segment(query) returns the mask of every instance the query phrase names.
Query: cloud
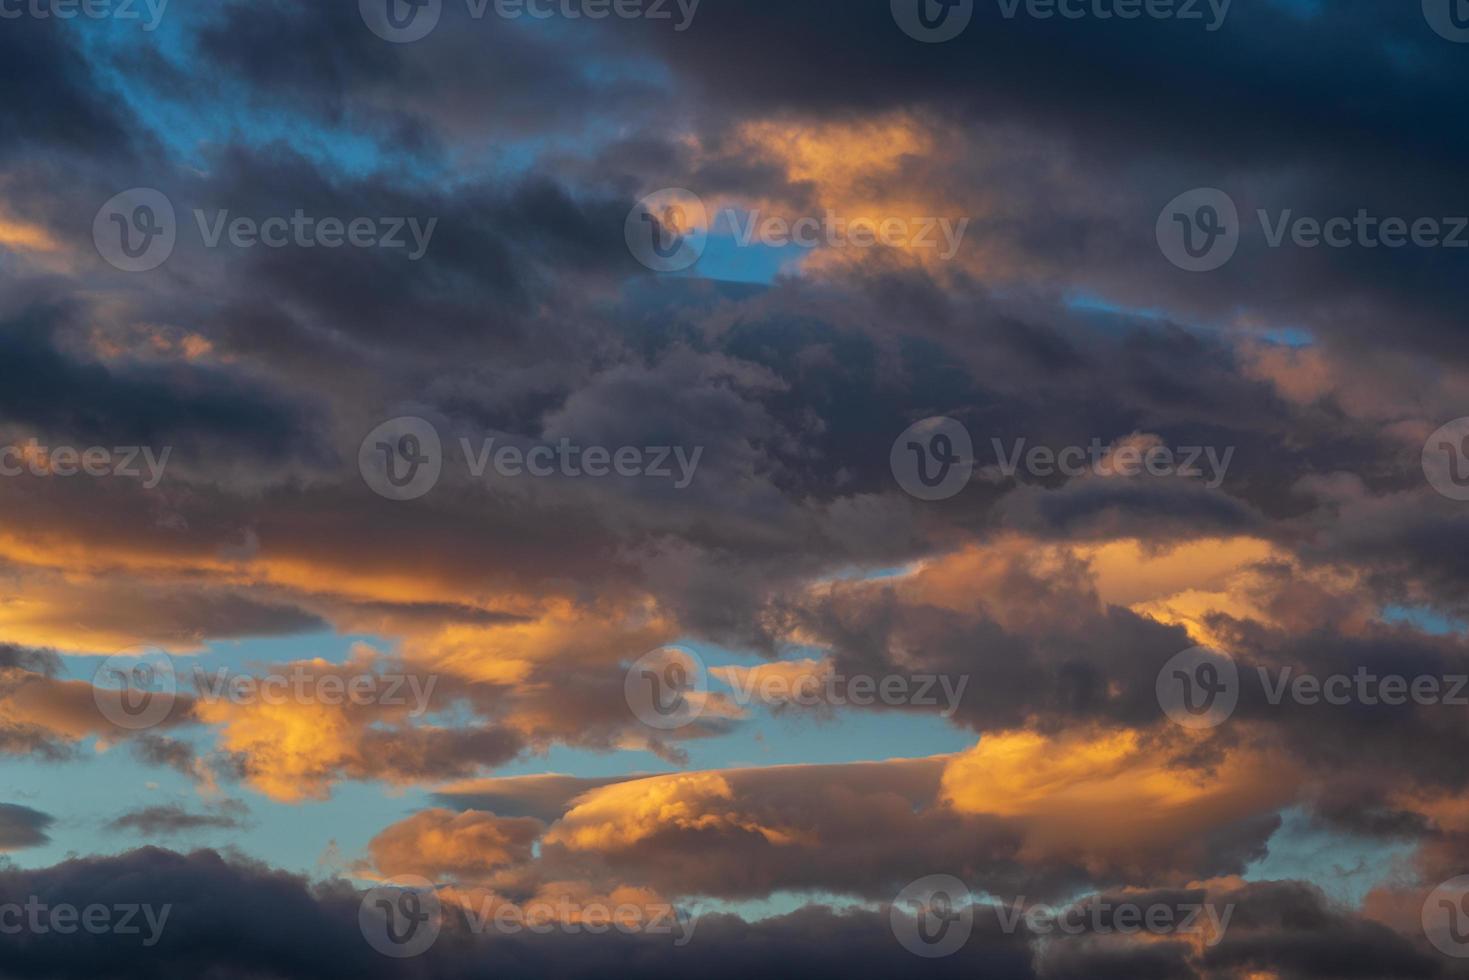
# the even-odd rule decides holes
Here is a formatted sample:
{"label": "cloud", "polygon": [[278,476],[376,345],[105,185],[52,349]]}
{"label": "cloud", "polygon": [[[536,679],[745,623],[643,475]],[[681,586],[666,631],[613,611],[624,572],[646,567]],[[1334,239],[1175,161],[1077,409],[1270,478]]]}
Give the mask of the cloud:
{"label": "cloud", "polygon": [[30,808],[14,804],[0,804],[0,851],[13,851],[49,843],[50,839],[45,829],[54,822],[54,817]]}

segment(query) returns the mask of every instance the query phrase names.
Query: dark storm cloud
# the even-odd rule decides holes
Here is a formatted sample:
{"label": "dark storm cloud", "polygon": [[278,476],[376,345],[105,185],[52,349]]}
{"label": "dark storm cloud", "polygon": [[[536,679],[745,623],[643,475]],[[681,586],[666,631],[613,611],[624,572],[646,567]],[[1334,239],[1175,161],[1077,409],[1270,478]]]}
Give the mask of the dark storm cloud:
{"label": "dark storm cloud", "polygon": [[57,345],[58,321],[65,315],[58,309],[33,308],[0,324],[0,421],[25,428],[38,437],[69,440],[75,445],[119,445],[176,446],[180,453],[204,448],[272,457],[306,441],[296,413],[263,391],[254,389],[222,372],[203,368],[164,371],[144,366],[130,371],[83,359]]}
{"label": "dark storm cloud", "polygon": [[763,974],[853,978],[907,975],[1025,980],[1120,976],[1222,980],[1245,968],[1297,979],[1334,977],[1407,978],[1453,976],[1446,964],[1422,952],[1419,944],[1385,927],[1332,908],[1317,890],[1295,882],[1249,884],[1233,890],[1121,893],[1104,896],[1109,901],[1187,906],[1205,900],[1234,908],[1219,945],[1193,950],[1179,942],[1101,943],[1092,935],[1055,936],[1036,948],[1025,925],[1007,933],[994,907],[976,907],[973,932],[957,954],[920,961],[895,940],[887,910],[837,910],[817,905],[752,923],[724,913],[700,916],[689,944],[675,949],[670,936],[552,932],[546,935],[473,933],[460,914],[449,912],[437,942],[421,957],[393,961],[371,950],[359,928],[357,911],[362,895],[340,881],[316,885],[261,865],[227,860],[208,850],[185,855],[149,848],[110,858],[77,860],[35,871],[0,871],[0,889],[6,895],[44,895],[48,903],[85,906],[101,901],[172,906],[159,943],[143,949],[137,936],[28,934],[10,938],[1,974],[9,978],[148,977],[157,980],[198,976],[431,977],[453,978],[623,975],[732,978]]}
{"label": "dark storm cloud", "polygon": [[6,18],[0,37],[0,85],[9,95],[0,106],[0,161],[5,166],[26,166],[32,153],[41,157],[54,153],[124,157],[133,152],[134,143],[146,132],[113,94],[84,51],[83,34],[58,21],[20,16]]}

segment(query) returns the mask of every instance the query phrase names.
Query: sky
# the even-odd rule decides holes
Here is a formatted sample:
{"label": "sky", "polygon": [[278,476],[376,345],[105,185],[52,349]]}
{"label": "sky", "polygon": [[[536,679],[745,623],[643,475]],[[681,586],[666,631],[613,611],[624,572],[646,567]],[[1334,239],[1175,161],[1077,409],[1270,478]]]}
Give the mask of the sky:
{"label": "sky", "polygon": [[0,788],[0,978],[317,978],[873,976],[1223,980],[1469,978],[1469,367],[1468,2],[1425,0],[0,0]]}

